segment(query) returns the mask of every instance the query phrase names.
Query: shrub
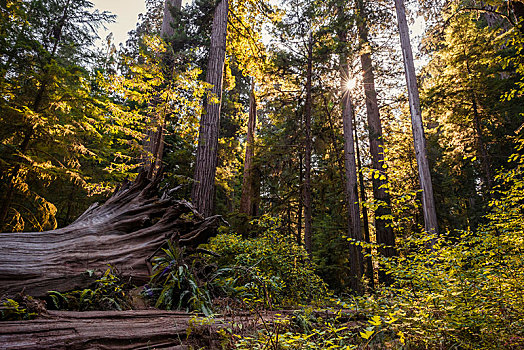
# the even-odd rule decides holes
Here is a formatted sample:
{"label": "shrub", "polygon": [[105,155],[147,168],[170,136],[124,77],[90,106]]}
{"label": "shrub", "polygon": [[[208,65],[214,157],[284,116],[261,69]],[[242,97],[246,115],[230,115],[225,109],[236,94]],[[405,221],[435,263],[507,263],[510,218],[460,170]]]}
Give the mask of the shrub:
{"label": "shrub", "polygon": [[19,301],[12,299],[4,299],[0,300],[0,321],[10,321],[29,320],[34,318],[38,315],[36,311],[28,305],[24,305],[28,301],[33,304],[35,300],[30,297],[24,296]]}
{"label": "shrub", "polygon": [[328,289],[322,280],[315,274],[314,267],[304,248],[298,245],[292,238],[281,233],[279,220],[266,216],[253,222],[262,229],[261,236],[243,240],[239,234],[222,234],[210,240],[208,248],[221,256],[211,260],[221,267],[217,272],[214,283],[229,295],[239,297],[252,304],[263,305],[267,307],[294,305],[302,303],[318,302],[325,298],[329,295]]}
{"label": "shrub", "polygon": [[187,250],[169,242],[161,257],[156,257],[153,262],[153,274],[149,283],[144,290],[144,294],[154,301],[156,307],[168,309],[182,309],[201,312],[207,316],[213,314],[212,305],[228,307],[232,301],[237,307],[279,307],[320,301],[329,295],[327,287],[316,274],[305,250],[294,242],[291,238],[283,235],[279,232],[279,222],[275,219],[267,217],[252,223],[264,232],[257,238],[243,239],[237,234],[221,234],[211,240],[205,247],[213,253],[209,255]]}
{"label": "shrub", "polygon": [[402,329],[412,347],[479,349],[520,349],[524,347],[524,264],[524,157],[520,154],[524,146],[521,141],[518,152],[509,159],[516,163],[513,170],[502,172],[497,176],[498,184],[486,223],[474,232],[467,231],[444,235],[413,234],[399,242],[399,256],[389,261],[386,265],[395,282],[391,287],[380,290],[371,301],[363,302],[366,306],[374,308],[378,315],[396,310],[401,313]]}

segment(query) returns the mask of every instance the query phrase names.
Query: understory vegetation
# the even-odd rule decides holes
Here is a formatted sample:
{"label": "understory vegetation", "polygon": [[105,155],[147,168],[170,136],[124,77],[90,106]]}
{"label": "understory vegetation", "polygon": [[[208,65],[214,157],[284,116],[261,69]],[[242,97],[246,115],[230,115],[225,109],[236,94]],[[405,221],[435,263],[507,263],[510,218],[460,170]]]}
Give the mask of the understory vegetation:
{"label": "understory vegetation", "polygon": [[[225,233],[214,238],[206,247],[219,255],[212,257],[200,257],[210,268],[206,282],[199,284],[191,274],[185,280],[179,272],[188,268],[171,259],[168,271],[164,269],[167,263],[162,257],[157,268],[171,275],[164,278],[164,285],[170,287],[171,298],[193,300],[190,310],[201,311],[209,317],[211,308],[211,297],[221,300],[216,309],[225,312],[236,310],[266,310],[288,308],[299,310],[287,315],[277,314],[263,329],[253,334],[231,335],[231,344],[240,349],[351,349],[355,348],[396,349],[443,348],[480,349],[521,349],[524,345],[524,265],[522,258],[524,234],[523,208],[524,204],[524,158],[520,152],[524,144],[521,140],[515,154],[509,157],[515,168],[497,174],[496,199],[492,201],[484,223],[475,231],[450,231],[443,235],[431,235],[424,232],[406,236],[397,242],[398,257],[382,260],[385,269],[394,282],[389,286],[381,286],[364,296],[335,296],[314,272],[303,249],[283,234],[278,219],[266,217],[256,223],[262,230],[261,236],[251,239],[242,239],[240,235]],[[181,285],[190,286],[201,291],[181,288]],[[200,267],[192,273],[207,270]]]}
{"label": "understory vegetation", "polygon": [[[240,349],[412,349],[435,348],[487,349],[521,349],[524,345],[524,302],[522,298],[524,283],[523,243],[524,157],[516,152],[510,159],[516,168],[497,175],[497,199],[492,201],[484,224],[475,231],[451,231],[444,235],[413,234],[398,241],[398,256],[381,262],[394,282],[389,286],[380,286],[363,296],[335,295],[316,273],[303,247],[282,233],[281,223],[278,219],[266,216],[251,224],[261,232],[254,238],[244,238],[226,229],[198,251],[190,252],[169,241],[161,255],[154,260],[151,282],[141,289],[142,296],[152,306],[164,309],[197,312],[199,325],[213,323],[213,315],[252,312],[263,320],[262,325],[250,330],[246,320],[245,328],[221,326],[216,331],[226,345]],[[120,310],[131,308],[130,286],[118,277],[118,272],[110,268],[97,280],[94,288],[67,293],[49,292],[53,308],[74,310]],[[5,300],[0,308],[3,320],[30,318],[36,314],[28,312],[12,300]],[[268,319],[263,313],[268,310],[275,310]],[[518,151],[524,146],[521,140]]]}

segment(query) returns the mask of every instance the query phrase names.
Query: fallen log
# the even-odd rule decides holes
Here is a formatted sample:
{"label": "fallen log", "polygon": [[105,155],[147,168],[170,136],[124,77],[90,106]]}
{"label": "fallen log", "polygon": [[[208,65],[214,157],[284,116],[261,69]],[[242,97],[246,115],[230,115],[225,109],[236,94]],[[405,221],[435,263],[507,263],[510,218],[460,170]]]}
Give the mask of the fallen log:
{"label": "fallen log", "polygon": [[152,257],[158,253],[167,239],[174,239],[182,245],[195,247],[215,234],[222,220],[220,216],[215,216],[204,219],[188,201],[176,200],[171,196],[171,191],[161,193],[159,189],[160,178],[148,179],[143,173],[133,182],[127,182],[108,200],[102,205],[94,204],[71,225],[52,231],[24,233],[0,233],[0,295],[12,295],[22,291],[26,294],[36,297],[43,297],[50,289],[61,292],[88,287],[96,277],[92,272],[104,272],[109,264],[114,267],[125,277],[131,278],[133,283],[144,283],[149,279]]}
{"label": "fallen log", "polygon": [[48,317],[27,321],[0,322],[0,349],[69,349],[188,349],[182,342],[185,338],[191,315],[185,313],[154,310],[136,310],[138,311],[92,312],[76,312],[50,311]]}
{"label": "fallen log", "polygon": [[[225,345],[218,331],[223,328],[229,333],[248,335],[262,329],[276,330],[275,325],[281,325],[282,319],[291,319],[299,310],[279,310],[254,312],[237,312],[212,318],[195,318],[195,314],[180,312],[153,310],[135,310],[133,311],[92,311],[82,312],[60,311],[49,311],[46,315],[30,321],[18,321],[0,322],[0,348],[12,350],[81,349],[187,349],[195,348],[223,349]],[[314,312],[311,316],[324,319],[337,318],[339,322],[350,322],[358,326],[358,321],[366,323],[368,318],[354,310],[345,309],[335,312],[326,310]]]}

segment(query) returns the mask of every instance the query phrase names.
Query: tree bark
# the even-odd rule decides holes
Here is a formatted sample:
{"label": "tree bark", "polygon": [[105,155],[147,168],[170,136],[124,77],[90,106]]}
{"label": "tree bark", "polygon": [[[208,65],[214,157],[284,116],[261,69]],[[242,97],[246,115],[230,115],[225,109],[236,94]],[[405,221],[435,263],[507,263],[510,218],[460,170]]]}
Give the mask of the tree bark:
{"label": "tree bark", "polygon": [[[378,244],[384,245],[384,247],[379,249],[380,253],[387,257],[395,256],[395,237],[392,228],[389,223],[391,221],[383,218],[391,215],[391,202],[390,197],[387,191],[388,186],[387,173],[384,158],[384,142],[376,89],[370,45],[368,38],[368,31],[366,21],[367,14],[364,2],[363,0],[357,0],[357,7],[359,11],[358,26],[357,24],[360,43],[360,48],[361,52],[360,57],[363,74],[363,84],[365,93],[370,149],[372,160],[372,167],[374,171],[372,178],[373,194],[378,206],[375,213],[376,240]],[[390,283],[390,278],[384,272],[379,270],[379,282]]]}
{"label": "tree bark", "polygon": [[[298,198],[297,222],[297,243],[298,245],[302,245],[302,235],[303,201],[303,196],[300,195]],[[303,157],[301,152],[299,152],[299,186],[302,187],[303,185]],[[302,191],[299,192],[302,193]]]}
{"label": "tree bark", "polygon": [[164,8],[162,25],[161,30],[161,37],[167,40],[174,35],[174,27],[171,25],[175,22],[175,18],[173,16],[173,12],[181,10],[182,0],[165,0]]}
{"label": "tree bark", "polygon": [[199,138],[196,158],[195,169],[194,182],[192,190],[192,199],[196,207],[203,215],[208,216],[212,215],[214,208],[215,180],[218,154],[218,148],[219,128],[222,94],[223,73],[225,58],[228,14],[228,0],[221,0],[215,10],[212,27],[210,51],[206,78],[206,82],[211,85],[211,95],[206,100],[204,104],[205,110],[200,120]]}
{"label": "tree bark", "polygon": [[257,110],[257,104],[254,89],[255,85],[255,81],[253,78],[251,87],[250,102],[248,124],[245,155],[244,168],[244,172],[242,188],[242,193],[240,203],[240,212],[248,216],[256,216],[258,211],[258,203],[253,162],[255,141]]}
{"label": "tree bark", "polygon": [[417,83],[413,57],[405,11],[404,0],[395,0],[395,5],[397,17],[405,69],[411,115],[415,151],[418,166],[420,183],[422,190],[423,210],[426,233],[438,233],[438,226],[432,186],[431,177],[426,151],[426,143],[423,126],[418,88]]}
{"label": "tree bark", "polygon": [[99,312],[74,312],[50,311],[48,317],[29,321],[19,321],[1,322],[0,331],[0,343],[3,349],[35,349],[77,350],[84,349],[151,349],[156,348],[189,349],[181,344],[186,337],[190,317],[187,313],[155,310],[137,310],[131,311]]}
{"label": "tree bark", "polygon": [[[126,183],[103,205],[94,204],[72,224],[64,228],[45,232],[21,233],[0,233],[0,245],[2,249],[0,256],[0,295],[5,293],[10,295],[25,290],[26,294],[37,297],[45,296],[48,291],[53,290],[61,292],[81,288],[87,288],[93,281],[86,272],[90,269],[100,273],[107,269],[107,264],[114,266],[125,277],[130,277],[136,283],[148,281],[151,270],[150,260],[160,249],[168,239],[174,239],[181,245],[196,246],[215,234],[221,220],[219,216],[204,219],[189,202],[172,199],[168,192],[160,194],[158,188],[160,177],[149,181],[143,172],[134,183]],[[183,213],[191,215],[191,219],[182,217]]]}
{"label": "tree bark", "polygon": [[[362,203],[362,208],[364,239],[365,243],[371,243],[370,237],[369,224],[369,220],[367,208],[364,204],[367,200],[367,198],[362,167],[360,154],[359,139],[357,130],[356,123],[355,113],[353,113],[353,124],[355,136],[355,144],[357,164],[357,172],[359,176],[360,195],[360,199]],[[369,282],[369,287],[374,290],[374,273],[372,257],[369,253],[365,260],[365,265],[366,267],[365,272]]]}
{"label": "tree bark", "polygon": [[[346,194],[348,209],[348,236],[356,241],[362,241],[362,236],[358,195],[357,184],[357,176],[353,130],[353,108],[350,91],[347,90],[344,77],[347,76],[348,70],[347,57],[341,54],[341,87],[343,92],[342,103],[342,116],[343,122],[345,166],[346,180]],[[360,246],[351,243],[350,248],[350,288],[359,295],[363,290],[361,280],[363,273],[363,256]]]}
{"label": "tree bark", "polygon": [[[199,325],[191,321],[196,315],[182,312],[154,310],[135,310],[131,311],[91,311],[83,312],[51,311],[46,315],[35,320],[0,322],[0,345],[1,349],[20,350],[53,350],[116,349],[120,350],[129,349],[139,350],[160,349],[180,350],[199,349],[223,349],[224,338],[218,335],[218,329],[229,330],[239,324],[239,317],[243,326],[242,331],[250,334],[267,327],[278,328],[277,320],[284,316],[289,319],[297,310],[258,311],[254,314],[235,311],[230,315],[213,318],[214,323],[207,325]],[[342,309],[337,312],[327,311],[312,311],[312,317],[335,317],[344,321],[354,320],[364,322],[366,318],[354,310]]]}
{"label": "tree bark", "polygon": [[312,118],[312,60],[313,40],[312,33],[309,33],[307,67],[306,97],[305,108],[305,132],[306,136],[305,143],[305,167],[304,190],[304,205],[305,213],[304,217],[305,225],[304,237],[306,250],[311,256],[312,252],[312,214],[311,183],[311,168],[312,146],[311,120]]}

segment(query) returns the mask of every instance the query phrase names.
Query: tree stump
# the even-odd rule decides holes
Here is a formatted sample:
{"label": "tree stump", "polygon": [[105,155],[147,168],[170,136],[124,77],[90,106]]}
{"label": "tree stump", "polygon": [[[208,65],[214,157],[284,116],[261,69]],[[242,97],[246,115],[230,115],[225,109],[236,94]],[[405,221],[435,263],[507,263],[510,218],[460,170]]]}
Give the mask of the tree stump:
{"label": "tree stump", "polygon": [[171,195],[174,190],[161,193],[159,189],[160,176],[150,180],[142,172],[134,182],[125,182],[104,205],[94,204],[71,225],[52,231],[24,233],[0,233],[0,295],[5,294],[10,295],[23,291],[28,295],[40,298],[52,289],[59,292],[88,287],[95,278],[92,271],[101,272],[107,269],[109,264],[114,267],[125,277],[130,277],[133,283],[143,283],[149,280],[151,265],[150,261],[168,239],[173,239],[183,245],[195,247],[217,233],[217,229],[223,220],[220,216],[203,218],[188,201],[174,199]]}

